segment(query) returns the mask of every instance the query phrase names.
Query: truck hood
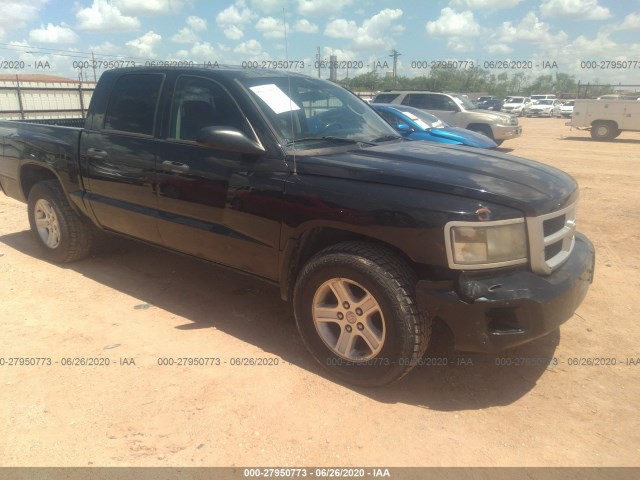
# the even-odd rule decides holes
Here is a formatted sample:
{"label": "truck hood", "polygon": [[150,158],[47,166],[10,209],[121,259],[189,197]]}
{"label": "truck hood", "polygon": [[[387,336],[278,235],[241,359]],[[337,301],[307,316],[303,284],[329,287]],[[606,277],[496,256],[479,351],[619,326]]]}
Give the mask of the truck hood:
{"label": "truck hood", "polygon": [[304,175],[318,175],[364,182],[384,184],[450,194],[503,205],[520,210],[527,216],[536,216],[555,211],[574,202],[578,195],[577,184],[571,176],[559,170],[537,162],[488,150],[481,150],[470,147],[442,145],[423,141],[408,141],[397,143],[389,143],[378,146],[338,152],[334,149],[317,150],[308,155],[297,155],[297,173]]}
{"label": "truck hood", "polygon": [[498,123],[504,125],[511,125],[512,117],[511,115],[504,113],[500,113],[496,111],[493,111],[478,109],[474,110],[470,110],[466,111],[466,114],[469,115],[469,123],[479,121],[483,121],[487,123]]}

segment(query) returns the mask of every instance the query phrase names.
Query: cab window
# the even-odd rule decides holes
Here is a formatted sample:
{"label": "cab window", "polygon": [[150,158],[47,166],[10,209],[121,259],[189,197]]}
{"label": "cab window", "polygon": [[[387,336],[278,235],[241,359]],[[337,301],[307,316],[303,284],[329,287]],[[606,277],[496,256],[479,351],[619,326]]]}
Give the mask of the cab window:
{"label": "cab window", "polygon": [[104,127],[106,129],[146,135],[153,135],[153,130],[159,94],[164,76],[160,74],[127,74],[118,79],[111,94],[109,103],[106,113]]}

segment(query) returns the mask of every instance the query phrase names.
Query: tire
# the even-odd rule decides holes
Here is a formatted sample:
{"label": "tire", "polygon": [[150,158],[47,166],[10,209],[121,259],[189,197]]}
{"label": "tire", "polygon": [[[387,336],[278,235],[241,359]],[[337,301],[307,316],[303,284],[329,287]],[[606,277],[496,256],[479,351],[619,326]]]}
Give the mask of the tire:
{"label": "tire", "polygon": [[294,290],[293,299],[296,322],[304,343],[317,362],[341,380],[360,386],[371,387],[385,385],[397,380],[409,372],[424,354],[431,334],[431,322],[418,311],[415,301],[415,278],[413,272],[402,258],[383,247],[357,242],[345,242],[330,247],[318,253],[305,264],[298,276]]}
{"label": "tire", "polygon": [[89,253],[93,237],[91,224],[76,213],[71,207],[58,181],[54,180],[47,180],[34,185],[28,195],[28,217],[32,233],[45,258],[51,261],[59,263],[67,263],[83,258]]}
{"label": "tire", "polygon": [[607,121],[597,121],[592,124],[591,132],[591,137],[596,140],[601,141],[605,141],[610,140],[618,136],[620,132],[615,123]]}
{"label": "tire", "polygon": [[493,135],[493,133],[490,126],[481,124],[475,124],[468,126],[467,129],[481,134],[486,136],[495,141]]}

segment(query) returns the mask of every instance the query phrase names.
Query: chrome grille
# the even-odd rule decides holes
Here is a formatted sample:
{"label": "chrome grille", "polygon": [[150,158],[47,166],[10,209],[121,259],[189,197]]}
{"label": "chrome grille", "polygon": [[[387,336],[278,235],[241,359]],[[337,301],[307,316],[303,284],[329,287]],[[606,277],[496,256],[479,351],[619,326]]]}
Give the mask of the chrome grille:
{"label": "chrome grille", "polygon": [[527,217],[527,223],[531,262],[531,267],[534,272],[544,274],[549,274],[566,260],[570,254],[575,244],[576,216],[577,202],[567,207],[552,213],[534,217]]}

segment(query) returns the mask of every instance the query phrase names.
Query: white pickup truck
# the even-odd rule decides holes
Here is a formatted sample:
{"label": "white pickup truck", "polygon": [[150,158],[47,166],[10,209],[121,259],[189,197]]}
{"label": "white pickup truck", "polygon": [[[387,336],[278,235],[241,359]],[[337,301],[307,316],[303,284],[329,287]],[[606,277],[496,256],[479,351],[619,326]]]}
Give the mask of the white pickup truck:
{"label": "white pickup truck", "polygon": [[616,100],[601,99],[597,100],[575,100],[575,103],[571,120],[565,124],[577,128],[590,129],[592,138],[596,140],[610,140],[615,138],[623,131],[640,131],[640,101],[636,100]]}

